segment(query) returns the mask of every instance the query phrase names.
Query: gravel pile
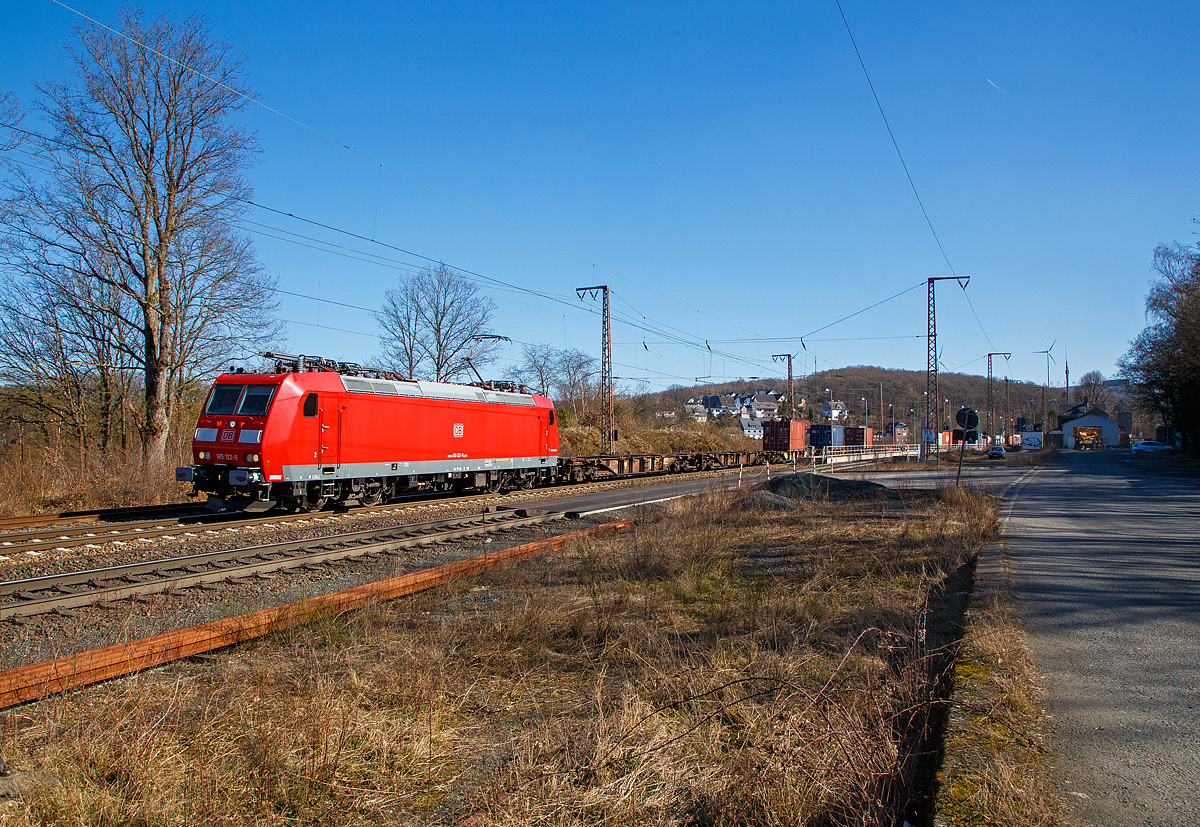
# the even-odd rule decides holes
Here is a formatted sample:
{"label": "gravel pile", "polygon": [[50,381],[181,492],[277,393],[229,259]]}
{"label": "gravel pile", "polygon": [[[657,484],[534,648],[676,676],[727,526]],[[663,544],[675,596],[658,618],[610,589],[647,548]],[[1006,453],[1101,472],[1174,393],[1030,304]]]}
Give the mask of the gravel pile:
{"label": "gravel pile", "polygon": [[899,499],[899,494],[893,489],[874,482],[863,480],[847,480],[808,473],[796,473],[773,478],[768,484],[771,492],[778,495],[794,499],[842,500],[860,498],[881,499]]}

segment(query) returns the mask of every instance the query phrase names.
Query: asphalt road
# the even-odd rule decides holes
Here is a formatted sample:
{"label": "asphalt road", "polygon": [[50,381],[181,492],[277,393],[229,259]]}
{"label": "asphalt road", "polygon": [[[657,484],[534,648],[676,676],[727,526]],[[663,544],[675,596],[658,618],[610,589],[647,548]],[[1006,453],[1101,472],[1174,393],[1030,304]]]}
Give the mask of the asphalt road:
{"label": "asphalt road", "polygon": [[[738,470],[729,470],[724,475],[693,479],[666,475],[650,484],[596,493],[581,494],[565,487],[561,497],[539,501],[538,507],[556,510],[590,511],[649,504],[714,488],[737,487],[739,474]],[[946,462],[941,468],[930,471],[874,472],[851,469],[822,469],[820,473],[847,479],[866,479],[896,488],[929,488],[954,485],[956,467]],[[965,465],[962,472],[962,483],[998,495],[1031,470],[1027,467],[1004,467],[1002,462],[985,465]],[[764,482],[767,477],[763,467],[750,467],[742,470],[743,485],[747,487]],[[775,465],[771,472],[773,476],[791,473],[790,466]],[[802,465],[796,470],[807,473],[812,467]]]}
{"label": "asphalt road", "polygon": [[[737,487],[739,472],[733,469],[722,476],[691,479],[684,477],[662,476],[661,482],[594,493],[580,493],[564,487],[562,497],[538,501],[535,507],[586,512],[650,504],[715,488]],[[861,472],[850,469],[836,470],[831,475],[846,479],[866,479],[896,488],[927,488],[954,484],[955,470],[944,466],[940,470],[901,472]],[[1031,470],[1023,467],[1012,468],[996,466],[968,466],[963,468],[963,483],[999,494],[1008,485]],[[742,472],[742,484],[747,487],[766,481],[766,470],[760,467],[751,467]],[[791,473],[790,467],[775,465],[772,471],[772,476]],[[799,466],[798,471],[809,471],[809,467]]]}
{"label": "asphalt road", "polygon": [[1016,488],[1004,546],[1006,568],[1026,618],[1030,645],[1046,684],[1052,723],[1051,752],[1064,789],[1081,807],[1089,823],[1099,825],[1200,825],[1200,480],[1173,470],[1158,457],[1109,452],[1065,453]]}

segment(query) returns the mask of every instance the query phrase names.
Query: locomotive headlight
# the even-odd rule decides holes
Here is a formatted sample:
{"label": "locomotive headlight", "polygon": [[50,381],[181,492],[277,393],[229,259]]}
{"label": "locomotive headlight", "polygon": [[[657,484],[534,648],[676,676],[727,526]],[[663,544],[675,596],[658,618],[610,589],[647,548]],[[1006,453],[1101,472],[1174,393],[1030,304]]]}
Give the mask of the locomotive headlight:
{"label": "locomotive headlight", "polygon": [[246,455],[246,462],[258,462],[260,458],[260,454],[252,453]]}
{"label": "locomotive headlight", "polygon": [[198,459],[203,460],[207,460],[211,458],[210,453],[205,451],[199,451],[198,454]]}

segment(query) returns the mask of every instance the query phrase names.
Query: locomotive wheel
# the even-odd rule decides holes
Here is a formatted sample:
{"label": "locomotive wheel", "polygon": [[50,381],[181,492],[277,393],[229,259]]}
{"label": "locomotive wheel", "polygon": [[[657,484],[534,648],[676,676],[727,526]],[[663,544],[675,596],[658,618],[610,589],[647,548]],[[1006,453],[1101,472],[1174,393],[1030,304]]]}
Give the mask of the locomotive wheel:
{"label": "locomotive wheel", "polygon": [[531,475],[521,477],[520,484],[521,489],[526,490],[532,489],[534,485],[534,477]]}
{"label": "locomotive wheel", "polygon": [[497,475],[494,479],[490,479],[486,487],[488,492],[494,494],[500,492],[503,485],[503,480],[501,476]]}
{"label": "locomotive wheel", "polygon": [[300,502],[300,509],[311,513],[321,511],[329,503],[329,497],[323,494],[318,486],[314,489],[310,489]]}
{"label": "locomotive wheel", "polygon": [[383,484],[373,483],[365,486],[364,490],[360,498],[360,503],[367,507],[379,505],[383,499]]}

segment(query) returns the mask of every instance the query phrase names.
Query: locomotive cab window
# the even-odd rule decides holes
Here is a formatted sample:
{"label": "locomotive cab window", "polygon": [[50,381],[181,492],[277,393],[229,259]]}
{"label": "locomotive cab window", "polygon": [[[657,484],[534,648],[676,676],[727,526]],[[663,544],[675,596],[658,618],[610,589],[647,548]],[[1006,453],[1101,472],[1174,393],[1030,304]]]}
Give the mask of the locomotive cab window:
{"label": "locomotive cab window", "polygon": [[306,395],[303,405],[303,417],[316,417],[318,413],[318,396],[315,392],[311,392]]}
{"label": "locomotive cab window", "polygon": [[270,404],[275,389],[274,385],[248,385],[244,397],[238,410],[238,415],[245,416],[261,416],[265,415]]}
{"label": "locomotive cab window", "polygon": [[205,413],[217,415],[232,415],[235,411],[245,385],[217,384],[214,388]]}
{"label": "locomotive cab window", "polygon": [[555,424],[555,414],[554,410],[550,410],[549,415],[548,422],[551,427]]}

